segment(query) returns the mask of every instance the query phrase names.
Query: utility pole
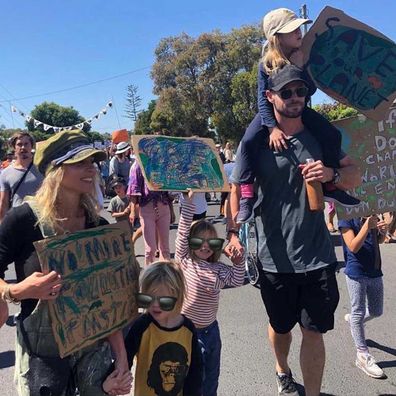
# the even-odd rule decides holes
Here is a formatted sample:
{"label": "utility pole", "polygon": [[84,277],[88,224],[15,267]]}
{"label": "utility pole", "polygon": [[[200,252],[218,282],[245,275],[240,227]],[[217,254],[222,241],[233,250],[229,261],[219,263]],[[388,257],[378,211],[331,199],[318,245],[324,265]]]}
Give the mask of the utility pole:
{"label": "utility pole", "polygon": [[[303,4],[299,10],[300,16],[300,18],[308,19],[308,15],[307,8],[306,4]],[[303,36],[305,36],[307,32],[308,29],[307,24],[303,24]],[[311,98],[310,98],[307,103],[308,107],[312,107],[312,102]]]}

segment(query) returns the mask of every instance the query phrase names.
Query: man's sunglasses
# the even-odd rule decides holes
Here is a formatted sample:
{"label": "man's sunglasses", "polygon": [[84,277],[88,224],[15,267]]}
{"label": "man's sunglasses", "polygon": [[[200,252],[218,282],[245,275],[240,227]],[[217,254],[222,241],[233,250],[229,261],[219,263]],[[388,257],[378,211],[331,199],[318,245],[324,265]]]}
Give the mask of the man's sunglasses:
{"label": "man's sunglasses", "polygon": [[177,299],[176,297],[166,296],[159,296],[159,297],[146,294],[142,293],[137,293],[136,296],[136,300],[138,307],[143,308],[149,308],[151,304],[155,301],[157,301],[161,310],[166,311],[172,311],[176,305]]}
{"label": "man's sunglasses", "polygon": [[275,92],[284,100],[290,99],[293,96],[294,92],[297,96],[298,97],[305,97],[308,95],[309,89],[306,87],[300,87],[293,90],[291,89],[286,89],[278,91]]}
{"label": "man's sunglasses", "polygon": [[199,249],[203,246],[204,242],[206,241],[210,249],[214,251],[217,251],[222,249],[224,243],[224,239],[220,238],[211,238],[207,239],[196,237],[190,237],[188,241],[189,241],[189,245],[190,249],[194,250]]}

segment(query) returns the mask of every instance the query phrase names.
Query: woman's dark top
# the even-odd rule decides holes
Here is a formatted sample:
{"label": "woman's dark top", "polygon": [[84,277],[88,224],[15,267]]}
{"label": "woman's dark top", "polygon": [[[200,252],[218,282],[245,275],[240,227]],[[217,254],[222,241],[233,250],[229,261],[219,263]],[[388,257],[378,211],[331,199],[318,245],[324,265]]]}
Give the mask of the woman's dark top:
{"label": "woman's dark top", "polygon": [[[34,247],[33,242],[44,239],[39,227],[36,223],[37,219],[30,206],[26,203],[8,211],[3,221],[0,226],[0,278],[4,279],[4,275],[9,265],[14,261],[17,281],[20,282],[35,272],[42,272],[38,257]],[[27,299],[21,301],[21,319],[25,318],[31,314],[37,304],[38,300],[34,299]],[[86,222],[86,229],[108,224],[105,219],[100,218],[99,225],[89,221]]]}

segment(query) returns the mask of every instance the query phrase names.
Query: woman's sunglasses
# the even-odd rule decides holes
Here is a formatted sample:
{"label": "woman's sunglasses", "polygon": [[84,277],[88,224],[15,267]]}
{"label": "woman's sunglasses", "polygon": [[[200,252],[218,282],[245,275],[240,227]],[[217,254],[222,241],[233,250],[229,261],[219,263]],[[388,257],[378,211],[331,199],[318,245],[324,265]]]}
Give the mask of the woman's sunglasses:
{"label": "woman's sunglasses", "polygon": [[298,97],[305,97],[308,95],[308,91],[309,91],[307,87],[299,87],[294,90],[290,89],[286,89],[278,91],[275,92],[284,100],[290,99],[293,96],[294,92],[297,96]]}
{"label": "woman's sunglasses", "polygon": [[224,239],[220,238],[211,238],[207,239],[196,237],[190,237],[189,240],[189,245],[190,249],[194,250],[199,249],[203,246],[204,242],[206,241],[210,249],[214,251],[217,251],[222,249],[224,241]]}
{"label": "woman's sunglasses", "polygon": [[172,311],[176,305],[177,299],[176,297],[166,296],[159,296],[159,297],[146,294],[142,293],[137,293],[136,295],[136,299],[138,307],[143,308],[149,308],[151,304],[155,301],[157,301],[161,310],[166,311]]}

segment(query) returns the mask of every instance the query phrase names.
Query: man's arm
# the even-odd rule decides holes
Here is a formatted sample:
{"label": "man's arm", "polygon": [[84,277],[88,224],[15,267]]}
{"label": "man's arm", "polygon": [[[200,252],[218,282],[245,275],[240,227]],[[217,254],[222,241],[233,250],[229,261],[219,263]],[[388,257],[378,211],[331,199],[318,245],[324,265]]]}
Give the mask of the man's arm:
{"label": "man's arm", "polygon": [[10,192],[8,191],[1,191],[0,194],[0,222],[3,220],[6,213],[9,209],[9,202]]}
{"label": "man's arm", "polygon": [[[352,158],[347,155],[340,160],[340,168],[337,169],[340,175],[339,180],[336,185],[337,188],[343,190],[349,190],[361,185],[361,175],[359,170]],[[316,161],[312,163],[300,165],[302,169],[302,174],[306,181],[319,181],[323,183],[330,182],[334,179],[334,172],[333,168],[326,167],[321,161]]]}

